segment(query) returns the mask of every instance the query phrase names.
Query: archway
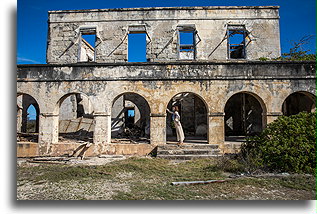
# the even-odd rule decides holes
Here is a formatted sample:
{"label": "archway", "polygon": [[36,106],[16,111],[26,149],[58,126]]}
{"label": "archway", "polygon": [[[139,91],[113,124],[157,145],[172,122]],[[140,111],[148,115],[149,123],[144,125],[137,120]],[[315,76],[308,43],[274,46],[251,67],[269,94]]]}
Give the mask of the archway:
{"label": "archway", "polygon": [[244,140],[245,136],[255,135],[261,132],[266,122],[265,116],[266,110],[265,106],[263,102],[260,98],[253,94],[246,92],[240,92],[230,97],[225,106],[225,137],[227,141],[235,141]]}
{"label": "archway", "polygon": [[145,98],[138,94],[130,92],[127,92],[120,95],[115,98],[112,104],[111,115],[111,135],[113,143],[149,143],[150,133],[150,107],[148,103]]}
{"label": "archway", "polygon": [[27,94],[19,94],[17,97],[17,129],[18,141],[34,142],[38,142],[39,118],[40,110],[39,111],[39,106],[36,100],[31,96]]}
{"label": "archway", "polygon": [[[179,112],[181,118],[181,122],[185,136],[185,143],[207,143],[208,129],[207,112],[207,108],[205,103],[203,99],[194,93],[188,92],[184,92],[175,95],[169,102],[167,108],[171,110],[173,106],[178,106]],[[172,115],[168,113],[166,120],[166,138],[169,143],[177,141],[176,136],[176,131],[172,119]]]}
{"label": "archway", "polygon": [[285,99],[285,100],[282,105],[282,109],[283,115],[284,115],[288,116],[297,114],[300,112],[315,112],[316,96],[308,92],[296,92],[291,94]]}
{"label": "archway", "polygon": [[59,124],[58,128],[59,136],[59,141],[66,143],[76,143],[93,142],[93,132],[94,128],[93,111],[93,106],[91,102],[87,96],[81,93],[72,93],[64,96],[58,101],[59,113]]}

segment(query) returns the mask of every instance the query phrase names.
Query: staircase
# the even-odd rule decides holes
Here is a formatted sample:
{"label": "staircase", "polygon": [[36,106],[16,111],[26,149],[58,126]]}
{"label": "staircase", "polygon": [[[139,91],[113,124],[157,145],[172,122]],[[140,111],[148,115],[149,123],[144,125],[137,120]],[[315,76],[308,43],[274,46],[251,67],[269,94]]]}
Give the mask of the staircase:
{"label": "staircase", "polygon": [[165,145],[161,145],[157,147],[157,157],[160,158],[172,160],[189,160],[207,158],[212,158],[221,156],[220,151],[218,147],[218,145],[204,144],[185,144],[180,146],[173,144],[167,145],[169,144]]}

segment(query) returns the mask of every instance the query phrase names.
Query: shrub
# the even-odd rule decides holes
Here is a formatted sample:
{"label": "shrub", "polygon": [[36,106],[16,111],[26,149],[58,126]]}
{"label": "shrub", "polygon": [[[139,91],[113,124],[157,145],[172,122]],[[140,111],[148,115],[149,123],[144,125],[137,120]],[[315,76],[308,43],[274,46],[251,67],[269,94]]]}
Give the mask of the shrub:
{"label": "shrub", "polygon": [[259,136],[249,137],[246,142],[241,147],[240,159],[247,167],[247,171],[252,172],[259,170],[278,172],[305,173],[314,173],[316,164],[316,120],[315,113],[306,113],[302,112],[297,115],[289,116],[282,116],[267,126]]}

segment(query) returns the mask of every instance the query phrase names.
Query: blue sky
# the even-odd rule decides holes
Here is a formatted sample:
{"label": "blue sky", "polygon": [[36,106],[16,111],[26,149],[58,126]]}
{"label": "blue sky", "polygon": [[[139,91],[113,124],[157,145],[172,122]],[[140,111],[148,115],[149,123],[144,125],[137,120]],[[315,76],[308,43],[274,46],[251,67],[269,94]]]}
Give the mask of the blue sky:
{"label": "blue sky", "polygon": [[[281,39],[282,53],[289,51],[292,41],[297,41],[304,36],[309,35],[316,35],[316,18],[315,0],[226,0],[161,0],[163,1],[155,0],[124,0],[107,1],[91,0],[56,0],[52,1],[42,0],[18,0],[17,49],[17,64],[46,64],[46,58],[47,22],[47,11],[52,10],[83,9],[127,8],[136,7],[151,7],[164,6],[168,7],[177,6],[241,6],[276,5],[280,6],[280,18]],[[307,50],[311,50],[311,54],[316,51],[316,41],[314,38],[309,44],[304,47]]]}

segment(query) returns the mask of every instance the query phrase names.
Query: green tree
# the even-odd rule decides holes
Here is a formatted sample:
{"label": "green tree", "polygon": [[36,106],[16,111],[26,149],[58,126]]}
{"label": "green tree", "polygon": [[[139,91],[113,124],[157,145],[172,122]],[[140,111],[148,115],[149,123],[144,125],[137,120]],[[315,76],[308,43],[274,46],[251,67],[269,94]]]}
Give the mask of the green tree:
{"label": "green tree", "polygon": [[305,36],[301,38],[298,42],[293,42],[292,47],[289,52],[290,53],[283,53],[282,56],[282,60],[288,60],[292,61],[293,60],[297,61],[312,60],[316,60],[316,54],[306,54],[311,50],[305,50],[303,49],[303,45],[307,44],[311,41],[310,40],[314,38],[313,34],[308,36]]}
{"label": "green tree", "polygon": [[241,154],[240,159],[244,164],[248,172],[253,172],[259,169],[264,171],[279,172],[304,173],[310,173],[314,175],[316,163],[316,113],[311,113],[301,112],[301,113],[287,117],[288,116],[281,116],[275,121],[269,124],[265,130],[258,136],[248,138],[241,148]]}

